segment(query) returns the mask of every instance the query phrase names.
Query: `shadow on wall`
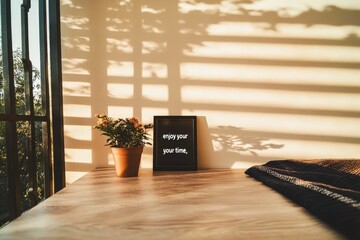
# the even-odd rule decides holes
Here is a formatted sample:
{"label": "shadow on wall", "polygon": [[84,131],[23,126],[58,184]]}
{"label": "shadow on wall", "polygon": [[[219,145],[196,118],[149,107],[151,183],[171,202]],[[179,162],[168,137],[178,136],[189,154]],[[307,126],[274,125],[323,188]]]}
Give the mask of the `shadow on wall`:
{"label": "shadow on wall", "polygon": [[206,159],[221,159],[221,161],[217,161],[218,165],[213,165],[217,163],[212,163],[213,167],[224,168],[247,168],[251,166],[260,159],[266,162],[267,158],[261,158],[260,153],[262,150],[275,149],[279,149],[283,147],[283,144],[279,144],[271,143],[270,139],[259,137],[259,135],[249,132],[244,129],[234,126],[219,126],[215,128],[209,129],[206,121],[206,117],[202,116],[198,116],[198,125],[200,126],[198,130],[198,146],[199,168],[206,168],[209,164]]}
{"label": "shadow on wall", "polygon": [[[349,154],[359,154],[360,130],[356,124],[360,115],[360,81],[359,36],[360,32],[359,5],[352,9],[320,3],[305,4],[305,0],[280,6],[269,0],[194,0],[160,1],[112,0],[100,1],[69,0],[61,2],[62,23],[64,98],[67,164],[67,172],[86,172],[97,166],[107,166],[111,163],[108,149],[104,147],[104,138],[90,129],[95,123],[94,113],[103,113],[118,117],[136,116],[144,122],[152,122],[153,115],[199,115],[199,166],[203,168],[222,167],[244,167],[271,159],[285,157],[306,157],[339,156],[340,148],[347,149]],[[152,167],[152,149],[146,149],[142,167]],[[328,150],[322,154],[319,148]],[[303,148],[309,149],[305,154]]]}

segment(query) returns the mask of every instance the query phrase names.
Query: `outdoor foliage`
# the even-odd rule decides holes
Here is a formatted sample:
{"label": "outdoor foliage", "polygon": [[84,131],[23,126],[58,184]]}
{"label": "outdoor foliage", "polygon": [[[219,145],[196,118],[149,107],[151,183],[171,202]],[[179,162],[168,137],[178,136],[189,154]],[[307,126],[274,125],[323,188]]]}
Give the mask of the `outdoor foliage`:
{"label": "outdoor foliage", "polygon": [[[17,146],[20,172],[21,194],[21,210],[24,211],[32,207],[31,201],[32,195],[28,192],[31,187],[29,184],[30,180],[29,168],[31,164],[29,161],[29,151],[31,135],[30,134],[30,122],[24,121],[17,121]],[[8,176],[7,169],[6,146],[5,121],[1,121],[0,124],[0,226],[3,224],[7,217],[8,182],[7,181]],[[25,105],[27,100],[25,94],[24,70],[21,58],[21,50],[17,49],[13,53],[14,76],[16,100],[16,113],[19,115],[25,115],[26,113]],[[37,191],[39,200],[44,199],[44,171],[42,155],[42,122],[35,122],[36,134],[36,153],[37,183],[38,187]],[[33,79],[33,91],[34,111],[37,115],[41,114],[41,99],[40,74],[37,69],[33,69],[32,75]],[[2,54],[0,51],[0,114],[4,114],[4,90]]]}

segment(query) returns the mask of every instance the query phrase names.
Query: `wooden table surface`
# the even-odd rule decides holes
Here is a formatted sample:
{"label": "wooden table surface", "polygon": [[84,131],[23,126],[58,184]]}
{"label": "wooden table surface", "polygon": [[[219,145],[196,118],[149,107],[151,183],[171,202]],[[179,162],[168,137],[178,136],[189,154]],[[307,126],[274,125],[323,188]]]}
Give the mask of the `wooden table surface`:
{"label": "wooden table surface", "polygon": [[0,230],[0,239],[67,239],[89,240],[120,239],[264,239],[342,239],[339,235],[296,205],[289,201],[284,197],[244,174],[244,170],[204,170],[192,172],[159,172],[153,173],[151,169],[141,169],[139,177],[131,178],[116,178],[114,169],[108,168],[102,168],[93,171],[74,183],[30,210]]}

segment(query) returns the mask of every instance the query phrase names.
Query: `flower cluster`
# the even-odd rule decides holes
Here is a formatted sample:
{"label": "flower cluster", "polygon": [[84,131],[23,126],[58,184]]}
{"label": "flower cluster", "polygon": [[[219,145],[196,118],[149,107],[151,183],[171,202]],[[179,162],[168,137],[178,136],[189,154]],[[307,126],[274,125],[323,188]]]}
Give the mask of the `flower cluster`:
{"label": "flower cluster", "polygon": [[99,118],[98,119],[97,125],[94,126],[94,128],[99,130],[103,133],[100,134],[108,137],[105,146],[125,148],[144,146],[147,144],[151,146],[149,135],[147,130],[153,127],[153,124],[142,125],[135,117],[122,119],[123,118],[114,119],[105,115],[96,114],[95,117]]}

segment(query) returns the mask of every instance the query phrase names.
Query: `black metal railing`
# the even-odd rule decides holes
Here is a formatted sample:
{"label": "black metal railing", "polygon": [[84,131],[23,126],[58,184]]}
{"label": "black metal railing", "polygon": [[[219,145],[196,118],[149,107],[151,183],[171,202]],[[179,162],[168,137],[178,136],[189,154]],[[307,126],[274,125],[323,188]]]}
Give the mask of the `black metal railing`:
{"label": "black metal railing", "polygon": [[[16,2],[8,0],[1,0],[1,70],[0,89],[2,93],[0,97],[0,102],[3,106],[0,110],[0,194],[2,204],[0,204],[0,226],[17,217],[24,211],[34,206],[40,201],[50,196],[65,186],[64,143],[62,103],[61,49],[60,40],[60,5],[59,0],[38,0],[39,49],[36,50],[40,60],[40,70],[35,69],[30,58],[29,33],[29,18],[28,14],[31,8],[31,0],[23,0],[19,7],[21,11],[21,54],[17,56],[17,50],[13,51],[11,4]],[[14,75],[14,71],[19,68],[23,68],[23,75]],[[13,63],[20,56],[22,65]],[[23,106],[24,111],[16,111]],[[21,95],[21,102],[17,99]],[[52,98],[50,102],[50,90]]]}

